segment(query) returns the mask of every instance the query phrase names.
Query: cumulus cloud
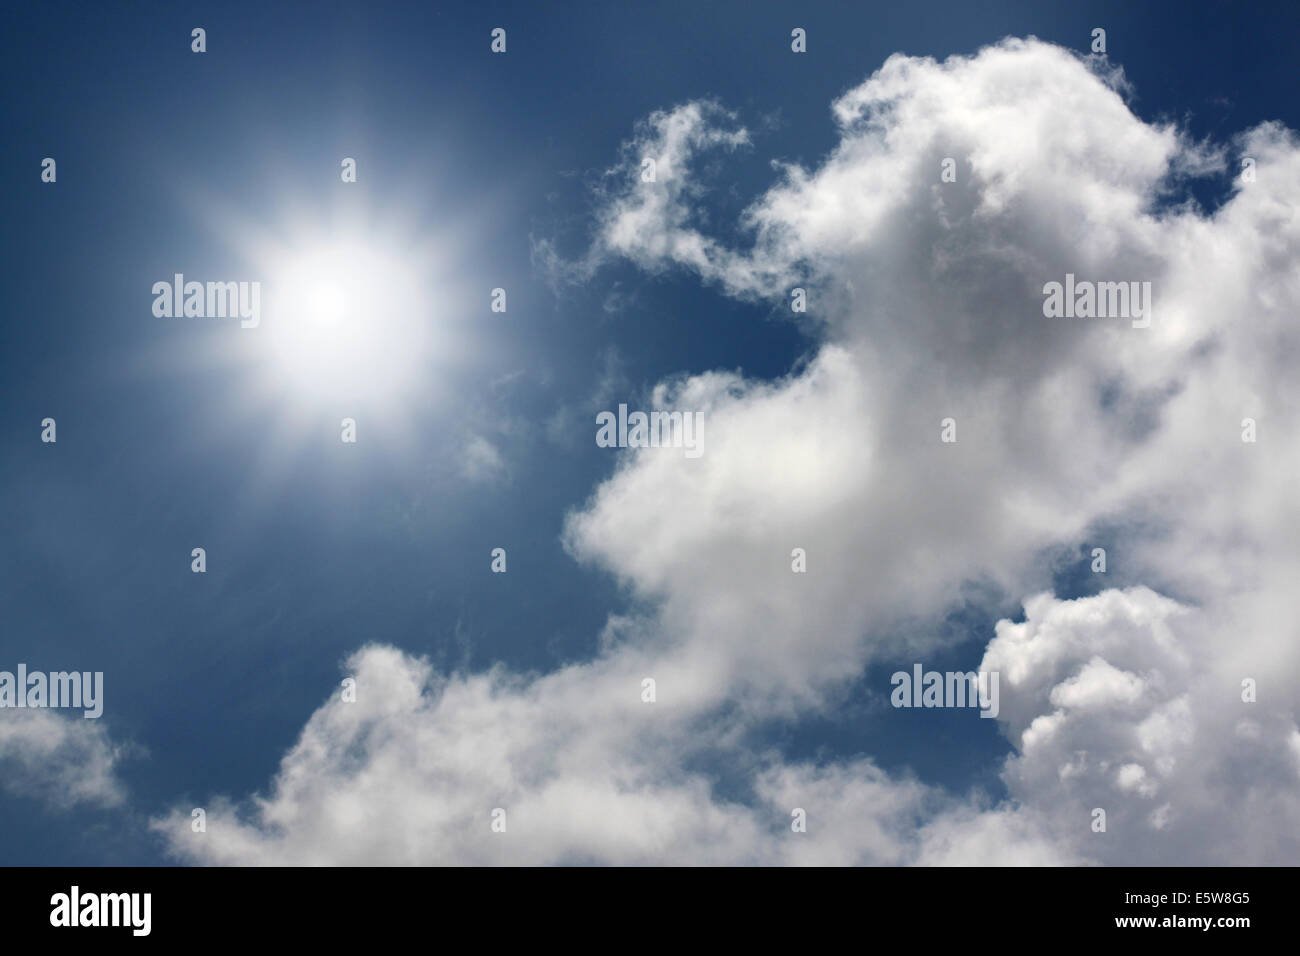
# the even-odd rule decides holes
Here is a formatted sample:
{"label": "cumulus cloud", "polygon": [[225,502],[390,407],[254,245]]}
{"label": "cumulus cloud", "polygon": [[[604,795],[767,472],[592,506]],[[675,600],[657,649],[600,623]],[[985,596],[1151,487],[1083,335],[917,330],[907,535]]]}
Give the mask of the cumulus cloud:
{"label": "cumulus cloud", "polygon": [[[609,623],[596,659],[544,675],[442,674],[392,648],[363,648],[347,665],[358,676],[358,702],[327,701],[310,720],[265,796],[209,811],[208,833],[192,834],[182,808],[155,823],[180,857],[207,862],[1163,863],[1297,861],[1297,801],[1297,548],[1297,311],[1300,301],[1300,147],[1291,131],[1264,124],[1232,144],[1256,160],[1257,177],[1210,214],[1179,198],[1187,176],[1226,173],[1229,146],[1192,143],[1173,126],[1145,123],[1128,109],[1119,73],[1046,43],[1013,40],[949,61],[897,56],[830,105],[840,142],[815,169],[777,163],[776,181],[743,215],[744,248],[706,232],[700,154],[756,147],[738,116],[707,100],[655,113],[639,127],[603,186],[591,251],[573,264],[540,250],[559,275],[582,279],[614,257],[653,271],[684,268],[729,296],[784,304],[793,285],[808,288],[816,353],[776,382],[717,371],[660,383],[655,406],[703,411],[708,442],[697,460],[663,449],[632,449],[565,526],[569,553],[616,576],[654,612]],[[1003,675],[999,725],[1013,751],[1002,770],[1009,798],[1000,803],[886,774],[867,758],[810,765],[749,748],[757,725],[832,708],[843,685],[875,660],[924,660],[970,582],[1024,606],[1024,621],[1001,620],[982,665]],[[1088,280],[1152,282],[1153,321],[1045,318],[1042,287],[1069,274]],[[1104,593],[1070,602],[1051,595],[1047,554],[1079,548],[1101,524],[1116,529]],[[708,768],[724,767],[735,785],[725,798]],[[507,810],[508,833],[491,832],[489,813]],[[807,574],[791,574],[792,549],[806,550]],[[1258,442],[1241,441],[1242,418],[1257,420]],[[940,442],[942,419],[955,419],[957,442]],[[793,809],[807,810],[807,833],[791,831]],[[1107,809],[1107,833],[1090,828],[1096,807]],[[639,176],[644,157],[657,159],[654,182]],[[657,701],[642,702],[643,679],[655,679]],[[1258,680],[1258,701],[1242,700],[1246,678]]]}
{"label": "cumulus cloud", "polygon": [[[1065,602],[1043,594],[1027,600],[1025,622],[1001,621],[981,665],[1002,675],[1004,729],[1017,748],[1003,772],[1011,794],[1024,806],[1053,807],[1054,843],[1108,863],[1173,862],[1216,865],[1294,862],[1300,849],[1300,782],[1287,750],[1294,726],[1294,693],[1284,692],[1267,704],[1244,702],[1239,674],[1224,670],[1221,649],[1237,637],[1216,628],[1200,609],[1186,607],[1141,586]],[[1075,824],[1099,808],[1107,812],[1106,834],[1083,831]],[[1295,688],[1290,674],[1275,686]]]}
{"label": "cumulus cloud", "polygon": [[[426,662],[389,647],[370,646],[346,662],[359,687],[355,703],[337,696],[318,710],[284,759],[271,792],[241,808],[221,799],[207,807],[207,830],[194,833],[186,806],[152,822],[178,856],[206,863],[252,865],[608,864],[846,864],[1063,862],[1050,845],[1033,839],[998,846],[997,841],[1020,824],[1004,812],[985,814],[913,780],[891,779],[867,759],[842,765],[786,764],[774,756],[755,759],[751,800],[720,800],[706,775],[683,768],[683,758],[710,749],[709,734],[691,742],[701,727],[667,696],[651,706],[638,700],[640,668],[622,656],[525,681],[500,671],[477,675],[441,677]],[[505,810],[505,832],[492,831],[492,811]],[[795,833],[793,811],[807,813],[807,832]]]}
{"label": "cumulus cloud", "polygon": [[99,720],[63,716],[50,710],[31,709],[5,711],[0,723],[0,786],[12,794],[37,798],[57,808],[67,809],[78,805],[112,807],[122,804],[126,792],[117,775],[117,766],[123,754],[122,748],[113,744]]}

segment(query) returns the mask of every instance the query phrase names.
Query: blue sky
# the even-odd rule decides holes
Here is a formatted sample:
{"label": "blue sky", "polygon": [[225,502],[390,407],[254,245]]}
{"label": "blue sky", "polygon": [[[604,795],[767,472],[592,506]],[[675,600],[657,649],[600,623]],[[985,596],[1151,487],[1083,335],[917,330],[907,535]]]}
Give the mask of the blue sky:
{"label": "blue sky", "polygon": [[[745,247],[739,214],[781,181],[774,160],[816,170],[841,140],[830,106],[898,53],[941,60],[1025,36],[1085,55],[1093,26],[1107,29],[1109,65],[1122,67],[1134,124],[1175,123],[1189,142],[1223,146],[1265,121],[1300,129],[1294,74],[1298,17],[1289,4],[1255,4],[1247,15],[1218,4],[936,4],[920,13],[904,4],[276,4],[15,9],[4,42],[6,308],[0,362],[5,496],[0,507],[0,669],[104,671],[105,717],[121,799],[65,805],[36,784],[0,788],[0,861],[12,864],[143,864],[275,859],[250,850],[202,851],[167,839],[168,813],[268,792],[284,758],[365,644],[389,645],[445,674],[483,675],[496,665],[521,681],[597,660],[610,615],[669,632],[673,555],[648,571],[612,518],[583,543],[564,545],[567,516],[592,512],[625,453],[595,446],[593,412],[623,402],[647,408],[655,384],[718,371],[740,373],[750,385],[796,380],[838,334],[791,316],[783,298],[729,291],[723,279],[648,252],[602,246],[598,226],[617,198],[606,175],[652,113],[713,99],[751,133],[746,149],[700,152],[690,171],[710,188],[686,201],[718,242]],[[1103,590],[1087,567],[1087,548],[1143,534],[1146,504],[1135,496],[1079,512],[1090,533],[1019,539],[1013,562],[1034,565],[1034,575],[967,564],[943,599],[893,613],[870,637],[879,651],[847,658],[840,682],[818,683],[813,706],[751,691],[718,699],[693,718],[727,745],[679,757],[721,799],[752,806],[759,761],[828,767],[850,779],[864,757],[886,775],[983,808],[1032,803],[1007,783],[1000,761],[1016,748],[1007,730],[962,711],[900,712],[887,707],[890,672],[919,660],[940,670],[977,668],[999,620],[1024,622],[1017,582],[1033,579],[1063,601]],[[259,349],[261,329],[152,316],[150,286],[173,276],[274,280],[259,252],[271,244],[295,252],[337,234],[374,238],[423,284],[409,311],[436,341],[400,389],[296,391]],[[1212,605],[1187,576],[1151,557],[1115,560],[1107,587],[1149,586],[1169,598]],[[1231,194],[1223,170],[1176,183],[1161,207],[1192,197],[1213,210]],[[527,858],[545,862],[623,860],[584,843]],[[489,859],[434,843],[424,861]],[[559,276],[540,249],[592,268]],[[10,781],[34,774],[19,751],[9,754]],[[357,445],[339,442],[339,419],[358,419]],[[507,548],[508,574],[489,572],[491,548]],[[703,533],[674,540],[693,554],[711,549]],[[641,504],[668,513],[688,506],[668,495]],[[808,30],[808,53],[789,52],[793,26]],[[358,182],[339,182],[343,156],[358,159]],[[489,53],[489,31],[507,29],[508,52]],[[736,520],[761,530],[767,510],[755,506]],[[190,573],[192,547],[207,549],[207,573]],[[57,444],[38,441],[44,417],[57,419]],[[508,312],[489,310],[490,289],[508,290]],[[207,52],[190,52],[192,27],[206,28]],[[45,156],[57,159],[57,183],[38,179]],[[934,643],[909,644],[907,618]],[[722,715],[754,709],[739,725]]]}

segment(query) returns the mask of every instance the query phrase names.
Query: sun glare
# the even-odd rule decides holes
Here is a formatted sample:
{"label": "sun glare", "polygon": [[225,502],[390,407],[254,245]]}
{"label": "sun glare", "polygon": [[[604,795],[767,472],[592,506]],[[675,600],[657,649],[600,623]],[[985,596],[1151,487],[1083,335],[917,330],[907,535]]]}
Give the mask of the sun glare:
{"label": "sun glare", "polygon": [[375,247],[351,242],[337,242],[287,252],[271,271],[264,322],[271,372],[302,395],[336,395],[340,393],[369,397],[399,390],[410,382],[427,347],[432,317],[426,313],[431,299],[421,294],[420,275],[399,256]]}

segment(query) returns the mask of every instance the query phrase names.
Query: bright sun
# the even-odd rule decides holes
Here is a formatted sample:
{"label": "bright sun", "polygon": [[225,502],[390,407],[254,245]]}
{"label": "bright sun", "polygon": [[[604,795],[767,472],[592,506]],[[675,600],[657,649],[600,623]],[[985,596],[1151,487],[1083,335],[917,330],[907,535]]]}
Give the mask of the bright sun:
{"label": "bright sun", "polygon": [[402,388],[414,376],[428,342],[432,317],[426,313],[431,300],[422,293],[420,275],[400,258],[372,246],[342,241],[286,253],[272,268],[263,322],[273,374],[282,377],[298,394],[374,396]]}

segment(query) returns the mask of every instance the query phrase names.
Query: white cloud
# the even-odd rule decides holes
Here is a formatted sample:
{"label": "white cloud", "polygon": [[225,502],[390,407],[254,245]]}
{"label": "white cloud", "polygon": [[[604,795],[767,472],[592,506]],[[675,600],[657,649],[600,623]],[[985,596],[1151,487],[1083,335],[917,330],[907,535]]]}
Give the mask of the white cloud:
{"label": "white cloud", "polygon": [[[357,651],[346,667],[357,678],[357,700],[351,704],[337,696],[319,709],[282,765],[270,795],[253,800],[251,818],[224,800],[207,806],[207,831],[193,833],[188,807],[153,822],[180,857],[216,864],[479,864],[624,863],[892,864],[914,862],[983,862],[1057,861],[1046,844],[998,846],[997,836],[1017,827],[1002,811],[987,818],[917,782],[891,779],[868,761],[825,767],[763,759],[755,768],[753,803],[719,800],[704,777],[680,768],[681,757],[710,748],[707,736],[693,743],[671,699],[651,705],[639,702],[638,670],[624,659],[574,667],[528,682],[499,673],[443,679],[425,663],[384,646]],[[808,812],[807,834],[793,833],[791,812],[797,807]],[[506,809],[506,832],[491,831],[491,810]]]}
{"label": "white cloud", "polygon": [[502,479],[506,473],[506,464],[501,452],[491,441],[480,435],[473,435],[466,441],[461,454],[461,470],[464,477],[475,482],[484,482]]}
{"label": "white cloud", "polygon": [[[570,553],[611,572],[657,608],[649,618],[611,621],[597,660],[532,679],[495,672],[445,677],[390,648],[363,649],[352,661],[361,697],[322,705],[250,817],[218,806],[204,835],[189,832],[187,810],[157,822],[181,857],[209,862],[554,862],[1107,863],[1294,862],[1300,856],[1294,735],[1299,674],[1295,474],[1300,472],[1297,310],[1300,306],[1300,151],[1291,132],[1263,125],[1242,137],[1259,173],[1212,216],[1165,201],[1182,176],[1219,167],[1225,154],[1133,116],[1118,91],[1119,77],[1036,40],[1010,42],[942,62],[898,56],[831,105],[841,141],[817,169],[782,166],[779,181],[745,213],[753,245],[739,250],[702,231],[697,153],[753,145],[736,117],[711,102],[651,115],[610,175],[591,255],[562,269],[581,278],[615,255],[649,270],[688,268],[729,295],[784,302],[793,283],[808,287],[821,347],[784,380],[758,383],[721,371],[661,384],[658,403],[705,412],[708,439],[702,458],[633,449],[565,528]],[[843,683],[874,659],[924,660],[971,581],[1026,600],[1024,622],[1000,621],[983,666],[1003,674],[999,725],[1015,749],[1002,772],[1012,801],[1002,806],[886,775],[867,759],[812,767],[746,749],[757,724],[834,706]],[[1156,303],[1150,329],[1111,319],[1045,319],[1041,287],[1069,273],[1094,280],[1151,281]],[[1118,527],[1104,593],[1073,602],[1052,597],[1046,552],[1080,546],[1099,523]],[[694,766],[723,765],[745,785],[726,800]],[[509,834],[490,833],[491,808],[508,809]],[[657,182],[639,181],[641,156],[659,158]],[[1257,444],[1239,440],[1243,416],[1261,422]],[[790,809],[808,810],[808,834],[790,833]],[[1259,680],[1259,703],[1240,701],[1241,679]],[[957,419],[957,444],[938,441],[942,418]],[[658,703],[640,702],[641,678],[657,680]],[[794,547],[807,549],[808,574],[790,573]],[[1091,809],[1107,809],[1108,833],[1091,832]],[[943,158],[956,159],[958,182],[940,182]]]}
{"label": "white cloud", "polygon": [[124,751],[112,743],[100,721],[66,716],[47,710],[5,710],[0,718],[0,784],[11,794],[34,797],[52,806],[65,809],[80,805],[113,807],[123,803],[125,791],[115,771]]}
{"label": "white cloud", "polygon": [[[1283,863],[1300,853],[1300,791],[1285,767],[1294,697],[1265,706],[1242,702],[1236,675],[1222,675],[1218,651],[1237,638],[1213,628],[1203,612],[1174,603],[1142,587],[1068,601],[1041,595],[1027,601],[1024,623],[1000,622],[981,667],[1002,673],[1001,721],[1009,738],[1020,744],[1003,772],[1012,796],[1024,807],[1054,808],[1048,826],[1056,846],[1106,863],[1169,862],[1188,864]],[[1088,826],[1092,809],[1107,811],[1107,833],[1093,833]],[[1240,734],[1243,719],[1253,729]],[[1256,816],[1267,805],[1268,818]]]}

